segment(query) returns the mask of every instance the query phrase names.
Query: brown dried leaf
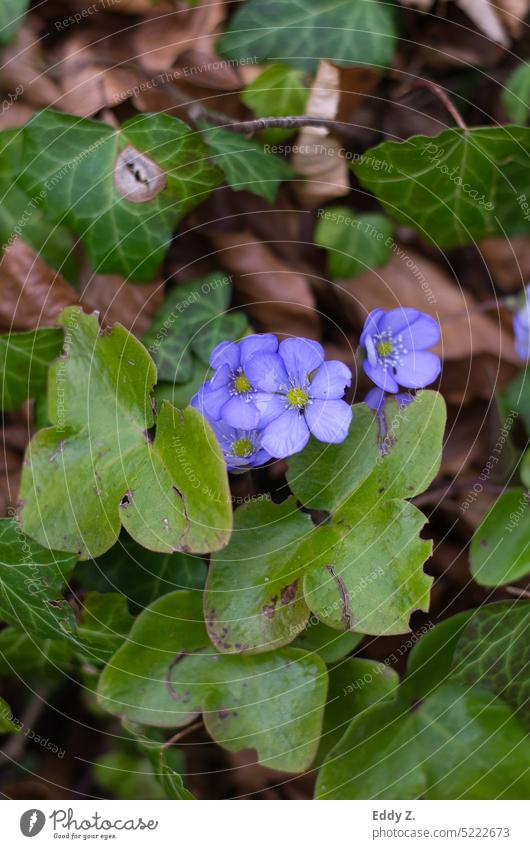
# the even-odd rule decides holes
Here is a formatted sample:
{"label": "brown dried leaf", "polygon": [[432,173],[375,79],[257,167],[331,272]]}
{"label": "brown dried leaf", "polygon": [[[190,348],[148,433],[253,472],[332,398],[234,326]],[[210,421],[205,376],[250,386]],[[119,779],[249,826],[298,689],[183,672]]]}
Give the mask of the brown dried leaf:
{"label": "brown dried leaf", "polygon": [[149,327],[156,311],[163,301],[164,293],[163,285],[160,281],[149,284],[134,284],[126,282],[122,277],[115,275],[106,275],[92,274],[88,268],[84,273],[84,281],[81,289],[83,302],[90,311],[97,310],[100,314],[103,324],[112,324],[118,321],[138,336],[142,336]]}
{"label": "brown dried leaf", "polygon": [[267,244],[258,240],[249,232],[236,233],[213,233],[211,239],[219,255],[219,263],[234,276],[234,284],[241,305],[259,329],[287,336],[298,335],[319,339],[321,333],[320,320],[314,296],[307,278],[301,273],[293,271],[275,255]]}
{"label": "brown dried leaf", "polygon": [[77,294],[67,282],[53,269],[45,263],[32,248],[20,239],[16,239],[6,247],[0,263],[0,273],[2,280],[2,297],[0,301],[0,325],[5,329],[24,330],[53,325],[59,312],[66,306],[78,303]]}
{"label": "brown dried leaf", "polygon": [[527,235],[509,239],[493,238],[484,240],[480,245],[481,252],[492,278],[499,286],[508,291],[519,291],[530,279],[530,239]]}
{"label": "brown dried leaf", "polygon": [[22,92],[20,99],[37,107],[42,107],[54,104],[60,95],[60,89],[56,82],[50,76],[41,47],[39,32],[42,26],[42,21],[37,17],[31,14],[26,17],[22,26],[19,30],[14,43],[3,49],[0,76],[1,87],[8,91],[14,92],[21,88]]}

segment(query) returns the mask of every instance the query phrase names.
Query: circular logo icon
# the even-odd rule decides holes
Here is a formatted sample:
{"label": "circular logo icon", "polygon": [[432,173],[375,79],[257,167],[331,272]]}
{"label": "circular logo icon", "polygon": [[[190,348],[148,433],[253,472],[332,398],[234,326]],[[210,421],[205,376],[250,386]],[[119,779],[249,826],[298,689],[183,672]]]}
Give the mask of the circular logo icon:
{"label": "circular logo icon", "polygon": [[20,829],[23,835],[27,837],[33,837],[40,833],[40,832],[44,826],[46,819],[45,815],[40,809],[29,809],[23,813],[20,819]]}

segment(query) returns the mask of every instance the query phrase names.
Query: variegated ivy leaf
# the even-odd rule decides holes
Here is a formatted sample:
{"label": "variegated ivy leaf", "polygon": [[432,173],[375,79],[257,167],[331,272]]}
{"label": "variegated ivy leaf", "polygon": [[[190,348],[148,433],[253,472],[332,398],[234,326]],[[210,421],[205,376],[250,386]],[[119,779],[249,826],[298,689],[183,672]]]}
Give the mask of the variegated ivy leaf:
{"label": "variegated ivy leaf", "polygon": [[20,489],[20,517],[24,530],[43,545],[77,553],[80,559],[98,556],[110,548],[117,539],[122,525],[137,542],[149,549],[162,552],[181,551],[209,552],[223,546],[229,538],[232,516],[225,465],[217,442],[201,414],[190,408],[180,411],[164,401],[155,420],[149,395],[156,380],[156,367],[141,343],[118,323],[108,332],[101,332],[96,315],[85,315],[80,308],[64,309],[59,321],[65,329],[65,354],[50,367],[48,403],[51,426],[38,432],[28,446]]}
{"label": "variegated ivy leaf", "polygon": [[199,136],[180,120],[164,114],[141,114],[130,119],[118,130],[101,122],[47,110],[35,115],[26,125],[21,183],[31,195],[39,197],[39,204],[57,220],[67,224],[83,241],[94,269],[101,273],[118,273],[139,281],[152,279],[171,241],[175,227],[184,215],[208,197],[213,188],[221,182],[222,174],[209,160],[207,151]]}
{"label": "variegated ivy leaf", "polygon": [[[331,628],[370,634],[394,634],[408,631],[410,614],[417,609],[427,610],[432,579],[421,568],[431,552],[432,543],[418,537],[426,518],[408,499],[424,491],[438,471],[446,413],[443,399],[436,392],[423,391],[403,410],[392,401],[386,405],[384,435],[378,417],[363,404],[356,405],[348,438],[340,445],[323,444],[313,439],[304,451],[289,460],[288,482],[295,496],[279,505],[256,500],[236,511],[234,532],[229,546],[212,559],[205,597],[205,615],[210,637],[222,653],[261,652],[292,642],[305,626],[311,611]],[[320,512],[321,522],[316,528],[295,501]]]}

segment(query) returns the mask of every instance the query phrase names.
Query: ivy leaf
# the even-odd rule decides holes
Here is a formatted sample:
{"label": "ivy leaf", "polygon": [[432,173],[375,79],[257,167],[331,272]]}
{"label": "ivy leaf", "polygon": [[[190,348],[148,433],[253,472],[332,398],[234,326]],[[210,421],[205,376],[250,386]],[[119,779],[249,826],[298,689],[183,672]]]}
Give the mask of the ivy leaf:
{"label": "ivy leaf", "polygon": [[425,700],[415,712],[409,713],[401,701],[373,706],[354,718],[344,736],[330,753],[319,774],[316,789],[316,797],[328,799],[496,799],[525,799],[530,789],[528,739],[523,728],[508,706],[481,688],[447,683]]}
{"label": "ivy leaf", "polygon": [[513,72],[508,78],[504,85],[501,96],[501,100],[508,114],[509,119],[517,124],[523,124],[527,123],[530,107],[530,65],[523,61]]}
{"label": "ivy leaf", "polygon": [[11,626],[3,628],[0,632],[0,676],[12,676],[16,674],[22,677],[44,679],[48,682],[57,677],[63,677],[61,670],[68,668],[71,664],[75,649],[73,644],[61,639],[57,639],[58,634],[54,634],[54,638],[45,639],[39,634],[33,636],[28,632]]}
{"label": "ivy leaf", "polygon": [[320,622],[314,617],[307,625],[294,642],[294,646],[317,653],[327,664],[334,664],[346,657],[356,648],[363,639],[363,635],[350,632],[338,632]]}
{"label": "ivy leaf", "polygon": [[255,139],[251,139],[230,130],[209,126],[203,122],[198,122],[203,131],[203,138],[212,153],[212,160],[223,172],[229,186],[235,191],[248,191],[272,203],[275,199],[281,182],[297,175],[286,160],[271,153],[266,153],[261,143]]}
{"label": "ivy leaf", "polygon": [[205,370],[209,365],[209,353],[220,341],[239,339],[244,333],[247,326],[246,316],[241,311],[228,311],[231,295],[230,278],[224,274],[215,272],[190,284],[174,288],[165,299],[143,340],[157,366],[159,381],[184,382],[192,379],[194,368],[194,354],[202,363],[201,382],[205,379]]}
{"label": "ivy leaf", "polygon": [[78,627],[78,636],[83,645],[83,653],[90,657],[91,661],[106,661],[122,644],[133,624],[134,618],[129,612],[126,598],[118,593],[101,594],[96,592],[91,592],[85,597]]}
{"label": "ivy leaf", "polygon": [[115,545],[108,552],[94,560],[82,561],[77,564],[73,577],[81,583],[83,589],[100,593],[119,592],[126,598],[133,612],[137,613],[159,597],[177,589],[192,589],[203,590],[207,572],[205,561],[201,558],[180,552],[160,553],[145,549],[124,533]]}
{"label": "ivy leaf", "polygon": [[50,328],[25,332],[4,334],[0,335],[0,372],[2,376],[1,410],[13,410],[29,397],[35,398],[45,390],[49,363],[59,355],[62,349],[63,335],[62,331]]}
{"label": "ivy leaf", "polygon": [[505,406],[507,415],[514,412],[521,416],[528,435],[530,435],[530,372],[528,368],[523,368],[512,382],[508,386],[502,398],[503,406]]}
{"label": "ivy leaf", "polygon": [[2,0],[0,7],[0,45],[9,44],[14,38],[23,21],[24,17],[29,5],[30,0]]}
{"label": "ivy leaf", "polygon": [[218,50],[226,57],[239,60],[255,55],[257,62],[281,58],[294,67],[315,71],[320,58],[324,58],[340,66],[365,64],[379,66],[389,64],[393,55],[397,38],[395,9],[390,5],[373,0],[354,2],[350,0],[319,0],[318,5],[311,0],[248,0],[233,16],[227,30],[217,43]]}
{"label": "ivy leaf", "polygon": [[96,315],[87,316],[76,307],[64,310],[58,322],[66,329],[66,354],[51,366],[49,382],[49,418],[53,426],[39,431],[29,444],[20,487],[22,528],[35,539],[62,550],[76,551],[80,559],[98,556],[108,550],[118,538],[121,525],[144,547],[160,552],[183,551],[209,552],[223,546],[229,538],[232,516],[225,465],[218,444],[201,415],[190,407],[180,412],[165,402],[158,413],[154,440],[150,430],[154,423],[149,393],[157,379],[154,364],[139,341],[117,323],[108,334],[100,332]]}
{"label": "ivy leaf", "polygon": [[514,126],[469,129],[451,128],[434,137],[417,135],[401,142],[385,142],[367,151],[361,160],[351,165],[362,186],[372,191],[390,216],[399,222],[417,228],[425,238],[443,249],[469,244],[491,235],[512,235],[528,231],[529,227],[518,200],[519,196],[530,193],[530,181],[526,153],[530,144],[530,128]]}
{"label": "ivy leaf", "polygon": [[407,658],[407,673],[402,685],[402,689],[407,695],[410,700],[418,700],[426,698],[440,686],[445,683],[452,673],[452,667],[458,641],[469,619],[476,611],[468,610],[457,614],[437,624],[424,634],[418,642],[414,645]]}
{"label": "ivy leaf", "polygon": [[473,577],[482,586],[493,587],[510,583],[518,580],[530,572],[530,525],[529,518],[530,504],[525,490],[521,486],[506,491],[499,497],[482,520],[473,537],[470,550],[470,564]]}
{"label": "ivy leaf", "polygon": [[22,166],[22,141],[24,130],[18,129],[8,129],[0,132],[0,193],[3,201],[0,207],[0,240],[4,247],[10,244],[15,237],[19,237],[44,258],[49,265],[60,271],[63,276],[69,280],[75,280],[77,276],[76,260],[73,253],[74,239],[65,227],[47,217],[42,207],[42,199],[38,195],[34,197],[23,189],[17,176]]}
{"label": "ivy leaf", "polygon": [[74,611],[62,595],[64,584],[72,572],[76,559],[74,555],[45,548],[25,535],[14,519],[0,519],[0,619],[19,627],[33,635],[48,638],[71,637],[75,631]]}
{"label": "ivy leaf", "polygon": [[187,592],[175,592],[157,600],[138,617],[127,641],[113,657],[102,673],[97,698],[104,709],[132,721],[162,727],[178,727],[186,725],[202,712],[205,725],[214,740],[231,751],[256,748],[260,764],[287,771],[301,771],[311,763],[317,748],[327,687],[327,669],[320,659],[301,650],[292,648],[254,657],[218,655],[209,642],[203,622],[200,596]]}
{"label": "ivy leaf", "polygon": [[63,221],[83,240],[95,272],[121,274],[139,281],[151,281],[171,241],[174,229],[183,216],[205,199],[219,182],[221,173],[208,161],[206,149],[198,136],[183,121],[164,114],[146,114],[132,117],[118,131],[101,122],[47,110],[34,115],[25,128],[24,168],[20,179],[29,194],[42,196],[42,206],[57,220]]}
{"label": "ivy leaf", "polygon": [[378,268],[386,263],[391,251],[393,229],[391,224],[385,216],[376,214],[354,215],[349,207],[336,206],[320,210],[314,236],[314,243],[327,250],[326,267],[330,279],[351,278],[371,268]]}
{"label": "ivy leaf", "polygon": [[500,602],[488,605],[475,611],[468,621],[457,643],[453,663],[453,676],[456,680],[473,685],[477,684],[490,689],[508,704],[526,726],[530,728],[530,681],[528,677],[530,662],[530,650],[528,640],[528,618],[530,611],[530,602],[520,600],[511,602]]}
{"label": "ivy leaf", "polygon": [[7,702],[0,696],[0,734],[4,734],[17,733],[22,730],[22,726],[13,722],[13,713]]}
{"label": "ivy leaf", "polygon": [[[245,88],[241,95],[241,102],[259,117],[280,117],[304,114],[309,93],[308,89],[304,82],[304,73],[282,62],[269,65],[262,73]],[[268,129],[261,132],[260,136],[270,144],[276,144],[292,136],[298,130],[294,129]]]}

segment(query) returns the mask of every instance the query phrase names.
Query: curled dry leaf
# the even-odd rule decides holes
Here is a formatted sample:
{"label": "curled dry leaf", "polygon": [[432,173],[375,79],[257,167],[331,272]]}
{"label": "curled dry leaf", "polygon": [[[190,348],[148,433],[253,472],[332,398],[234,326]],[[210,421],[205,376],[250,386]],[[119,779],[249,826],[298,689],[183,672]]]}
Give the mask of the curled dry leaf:
{"label": "curled dry leaf", "polygon": [[298,335],[318,339],[321,333],[320,320],[312,290],[308,280],[303,274],[292,270],[276,256],[267,244],[258,240],[249,232],[236,233],[213,233],[211,239],[217,252],[220,265],[232,274],[239,301],[259,329],[283,335]]}
{"label": "curled dry leaf", "polygon": [[52,326],[59,312],[66,306],[78,303],[78,297],[73,288],[53,269],[45,263],[31,247],[17,237],[5,249],[0,264],[0,273],[2,280],[2,297],[0,301],[0,326],[8,330],[28,330],[40,327]]}
{"label": "curled dry leaf", "polygon": [[[299,176],[306,179],[293,183],[293,189],[300,202],[310,208],[334,198],[343,196],[349,192],[349,173],[347,160],[341,153],[342,146],[324,127],[305,127],[299,133],[291,160],[291,164]],[[340,70],[324,60],[321,60],[307,103],[306,114],[327,119],[334,119],[338,113],[340,94]]]}

